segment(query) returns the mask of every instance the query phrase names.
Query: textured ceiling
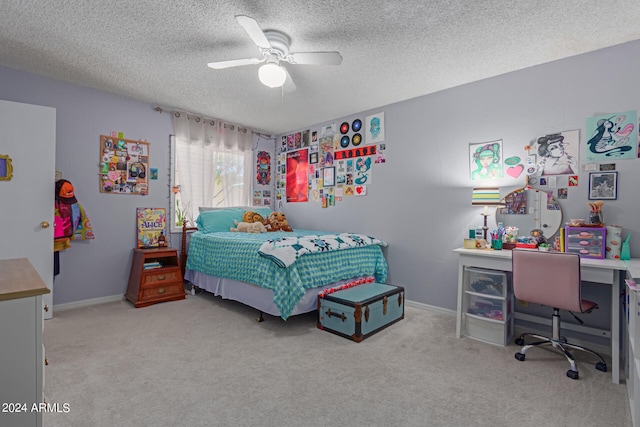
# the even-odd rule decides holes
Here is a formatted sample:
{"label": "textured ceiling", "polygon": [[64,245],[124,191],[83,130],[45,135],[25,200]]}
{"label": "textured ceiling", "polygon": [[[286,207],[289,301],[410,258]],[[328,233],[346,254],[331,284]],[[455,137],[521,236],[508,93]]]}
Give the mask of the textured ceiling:
{"label": "textured ceiling", "polygon": [[[0,65],[30,72],[138,99],[168,109],[177,109],[241,124],[263,132],[277,134],[508,72],[640,38],[640,0],[559,0],[426,0],[422,1],[336,0],[321,1],[158,0],[5,0],[0,7]],[[291,52],[340,50],[344,60],[340,66],[285,65],[298,88],[289,94],[259,84],[256,65],[216,71],[205,66],[209,62],[260,56],[257,48],[233,17],[239,13],[255,18],[263,30],[277,29],[291,37]]]}

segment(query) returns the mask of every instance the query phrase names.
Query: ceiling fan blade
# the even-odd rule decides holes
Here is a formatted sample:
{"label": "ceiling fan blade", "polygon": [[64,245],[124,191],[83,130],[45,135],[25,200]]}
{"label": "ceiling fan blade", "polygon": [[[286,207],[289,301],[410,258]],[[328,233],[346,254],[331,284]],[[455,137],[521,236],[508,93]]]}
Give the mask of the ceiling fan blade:
{"label": "ceiling fan blade", "polygon": [[256,20],[248,16],[242,15],[234,16],[238,22],[244,29],[249,36],[258,47],[262,49],[269,49],[272,47],[266,36],[258,24]]}
{"label": "ceiling fan blade", "polygon": [[283,86],[283,91],[289,93],[287,92],[292,92],[296,90],[296,86],[293,81],[286,67],[282,67],[286,70],[287,77]]}
{"label": "ceiling fan blade", "polygon": [[293,64],[320,65],[340,65],[343,59],[339,52],[331,51],[333,52],[301,52],[289,54],[286,58],[287,61]]}
{"label": "ceiling fan blade", "polygon": [[264,61],[264,59],[252,58],[244,59],[213,62],[207,64],[209,68],[216,69],[222,69],[241,66],[258,64]]}

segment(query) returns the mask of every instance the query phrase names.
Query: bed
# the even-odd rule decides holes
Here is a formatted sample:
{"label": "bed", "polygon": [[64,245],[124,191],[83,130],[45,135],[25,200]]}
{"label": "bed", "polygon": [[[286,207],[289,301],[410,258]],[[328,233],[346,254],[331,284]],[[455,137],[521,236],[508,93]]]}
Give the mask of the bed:
{"label": "bed", "polygon": [[183,226],[181,249],[181,257],[185,279],[195,286],[223,298],[237,301],[257,309],[262,320],[262,312],[285,319],[291,316],[317,310],[317,293],[328,288],[361,280],[373,280],[385,284],[387,275],[387,264],[381,248],[387,245],[384,241],[365,235],[350,233],[332,233],[324,231],[295,229],[291,232],[244,233],[230,232],[229,228],[234,226],[233,219],[241,221],[244,212],[249,209],[267,217],[270,210],[263,208],[248,208],[202,209],[194,227]]}

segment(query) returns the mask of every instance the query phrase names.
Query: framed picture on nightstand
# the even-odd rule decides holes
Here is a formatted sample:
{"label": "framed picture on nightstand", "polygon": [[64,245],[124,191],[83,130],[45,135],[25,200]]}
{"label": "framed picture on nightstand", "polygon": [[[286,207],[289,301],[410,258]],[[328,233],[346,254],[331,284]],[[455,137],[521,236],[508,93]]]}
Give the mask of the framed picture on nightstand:
{"label": "framed picture on nightstand", "polygon": [[589,174],[589,194],[588,196],[589,200],[617,200],[617,182],[618,172],[598,172]]}

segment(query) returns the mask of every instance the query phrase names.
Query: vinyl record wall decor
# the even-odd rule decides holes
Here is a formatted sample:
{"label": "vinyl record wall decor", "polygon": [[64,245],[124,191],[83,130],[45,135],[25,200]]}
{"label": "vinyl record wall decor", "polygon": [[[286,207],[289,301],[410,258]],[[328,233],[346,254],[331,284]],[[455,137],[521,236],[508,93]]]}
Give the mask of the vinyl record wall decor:
{"label": "vinyl record wall decor", "polygon": [[356,147],[362,143],[362,136],[360,132],[362,128],[362,119],[356,119],[351,122],[345,121],[341,123],[339,130],[341,135],[340,140],[340,148],[348,148],[352,146]]}

